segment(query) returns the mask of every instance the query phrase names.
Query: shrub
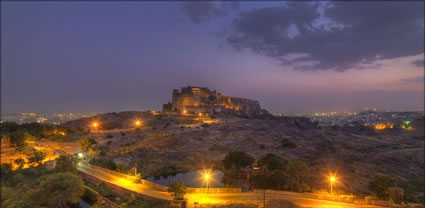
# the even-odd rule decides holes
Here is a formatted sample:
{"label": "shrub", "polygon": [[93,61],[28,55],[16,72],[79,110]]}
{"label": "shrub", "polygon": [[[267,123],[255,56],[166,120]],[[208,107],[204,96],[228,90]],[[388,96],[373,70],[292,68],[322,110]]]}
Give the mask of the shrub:
{"label": "shrub", "polygon": [[107,130],[118,129],[122,128],[122,124],[114,122],[110,122],[102,124],[102,129]]}
{"label": "shrub", "polygon": [[212,125],[206,124],[208,123],[203,123],[201,126],[205,128],[207,128],[211,126]]}
{"label": "shrub", "polygon": [[117,164],[113,161],[109,159],[103,158],[95,158],[89,161],[89,162],[94,165],[95,165],[112,170],[116,170],[117,168]]}
{"label": "shrub", "polygon": [[293,148],[297,147],[295,143],[288,139],[283,139],[281,142],[281,147],[284,148]]}
{"label": "shrub", "polygon": [[380,174],[376,174],[373,179],[369,182],[369,186],[368,187],[371,192],[375,193],[378,198],[381,199],[385,200],[389,200],[390,197],[389,192],[390,187],[392,187],[395,185],[395,181],[391,176]]}

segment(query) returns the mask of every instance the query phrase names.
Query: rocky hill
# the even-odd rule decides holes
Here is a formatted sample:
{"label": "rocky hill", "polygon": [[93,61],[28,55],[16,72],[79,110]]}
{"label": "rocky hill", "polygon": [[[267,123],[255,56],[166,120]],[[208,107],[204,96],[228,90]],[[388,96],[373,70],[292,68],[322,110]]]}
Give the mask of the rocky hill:
{"label": "rocky hill", "polygon": [[138,132],[133,130],[123,133],[111,131],[93,135],[101,144],[97,147],[107,149],[107,157],[118,163],[134,166],[135,161],[144,175],[151,175],[159,169],[166,167],[178,167],[182,170],[193,170],[212,165],[220,168],[220,162],[229,151],[236,150],[243,150],[257,159],[268,153],[273,153],[283,157],[302,159],[308,163],[316,180],[315,188],[325,188],[327,184],[322,180],[329,170],[337,170],[342,177],[340,187],[353,193],[364,193],[368,183],[374,173],[383,173],[398,177],[402,180],[409,180],[424,175],[424,118],[412,122],[413,130],[397,129],[379,131],[364,127],[320,127],[306,118],[298,117],[271,117],[260,119],[249,119],[226,115],[219,116],[211,119],[205,119],[194,117],[157,115],[145,112],[122,112],[105,114],[66,123],[66,125],[82,128],[88,127],[91,121],[96,120],[102,123],[121,123],[120,128],[131,128],[133,120],[137,118],[143,121],[144,128]]}

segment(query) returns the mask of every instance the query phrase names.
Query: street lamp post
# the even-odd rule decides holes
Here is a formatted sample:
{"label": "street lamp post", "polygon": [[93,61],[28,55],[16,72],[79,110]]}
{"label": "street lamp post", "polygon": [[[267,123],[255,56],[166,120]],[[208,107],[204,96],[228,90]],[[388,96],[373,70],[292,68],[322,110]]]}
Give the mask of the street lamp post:
{"label": "street lamp post", "polygon": [[263,168],[263,174],[264,180],[263,195],[263,208],[266,208],[266,176],[265,174],[266,170],[265,172],[266,168],[264,166]]}
{"label": "street lamp post", "polygon": [[263,183],[264,183],[263,186],[263,208],[267,207],[266,206],[266,167],[254,167],[253,169],[256,170],[260,170],[262,168],[263,172],[263,180],[264,178]]}
{"label": "street lamp post", "polygon": [[331,176],[333,177],[330,177],[330,190],[332,196],[333,194],[333,184],[336,180],[335,177]]}
{"label": "street lamp post", "polygon": [[209,192],[209,182],[210,176],[207,172],[205,175],[205,177],[204,175],[207,185],[207,195]]}
{"label": "street lamp post", "polygon": [[141,127],[141,121],[140,120],[136,120],[135,123],[135,127],[136,129],[140,127]]}

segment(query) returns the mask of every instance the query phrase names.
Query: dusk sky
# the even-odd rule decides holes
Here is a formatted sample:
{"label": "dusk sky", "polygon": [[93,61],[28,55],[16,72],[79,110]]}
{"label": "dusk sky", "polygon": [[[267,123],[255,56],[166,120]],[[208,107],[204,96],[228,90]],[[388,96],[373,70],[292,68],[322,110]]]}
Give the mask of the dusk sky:
{"label": "dusk sky", "polygon": [[424,110],[424,2],[417,1],[403,2],[345,2],[341,1],[313,3],[307,2],[201,2],[187,1],[182,2],[2,2],[1,15],[1,91],[2,113],[33,112],[116,112],[130,110],[161,110],[162,104],[171,101],[172,90],[190,85],[215,89],[222,94],[259,100],[262,107],[273,113],[282,112],[286,113],[343,110],[357,110],[367,107],[375,107],[381,110]]}

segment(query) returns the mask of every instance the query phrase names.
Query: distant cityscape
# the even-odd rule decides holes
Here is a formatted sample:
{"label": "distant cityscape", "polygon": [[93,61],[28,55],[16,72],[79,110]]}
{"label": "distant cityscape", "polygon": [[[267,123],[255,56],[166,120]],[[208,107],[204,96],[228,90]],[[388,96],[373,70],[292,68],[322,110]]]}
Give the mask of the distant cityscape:
{"label": "distant cityscape", "polygon": [[21,112],[23,113],[15,114],[8,114],[2,115],[1,120],[1,122],[10,121],[8,122],[24,123],[28,123],[35,122],[40,123],[57,124],[61,124],[68,121],[96,115],[96,113],[76,113],[72,112],[60,113],[52,113],[46,114],[31,112]]}
{"label": "distant cityscape", "polygon": [[[390,128],[396,124],[410,123],[412,121],[424,116],[424,111],[411,111],[407,112],[393,111],[380,111],[375,108],[366,108],[359,112],[326,112],[304,113],[297,113],[293,116],[298,116],[310,118],[313,122],[317,122],[321,126],[333,126],[331,125],[339,126],[350,125],[348,126],[361,125],[367,126],[369,125],[374,126],[377,128]],[[277,116],[284,116],[284,114],[277,114]]]}
{"label": "distant cityscape", "polygon": [[[273,114],[276,116],[291,116],[306,117],[310,119],[314,122],[318,122],[319,126],[342,126],[347,125],[352,126],[361,124],[365,126],[370,125],[384,128],[389,127],[395,124],[400,124],[413,121],[425,115],[424,111],[411,111],[407,112],[391,111],[380,111],[375,108],[366,108],[358,112],[325,112],[303,113],[288,114],[278,113]],[[55,113],[46,114],[30,112],[23,112],[18,114],[10,114],[2,115],[1,122],[10,121],[8,122],[25,123],[30,123],[32,122],[54,124],[61,124],[71,120],[94,116],[98,113],[79,113],[75,112]]]}

